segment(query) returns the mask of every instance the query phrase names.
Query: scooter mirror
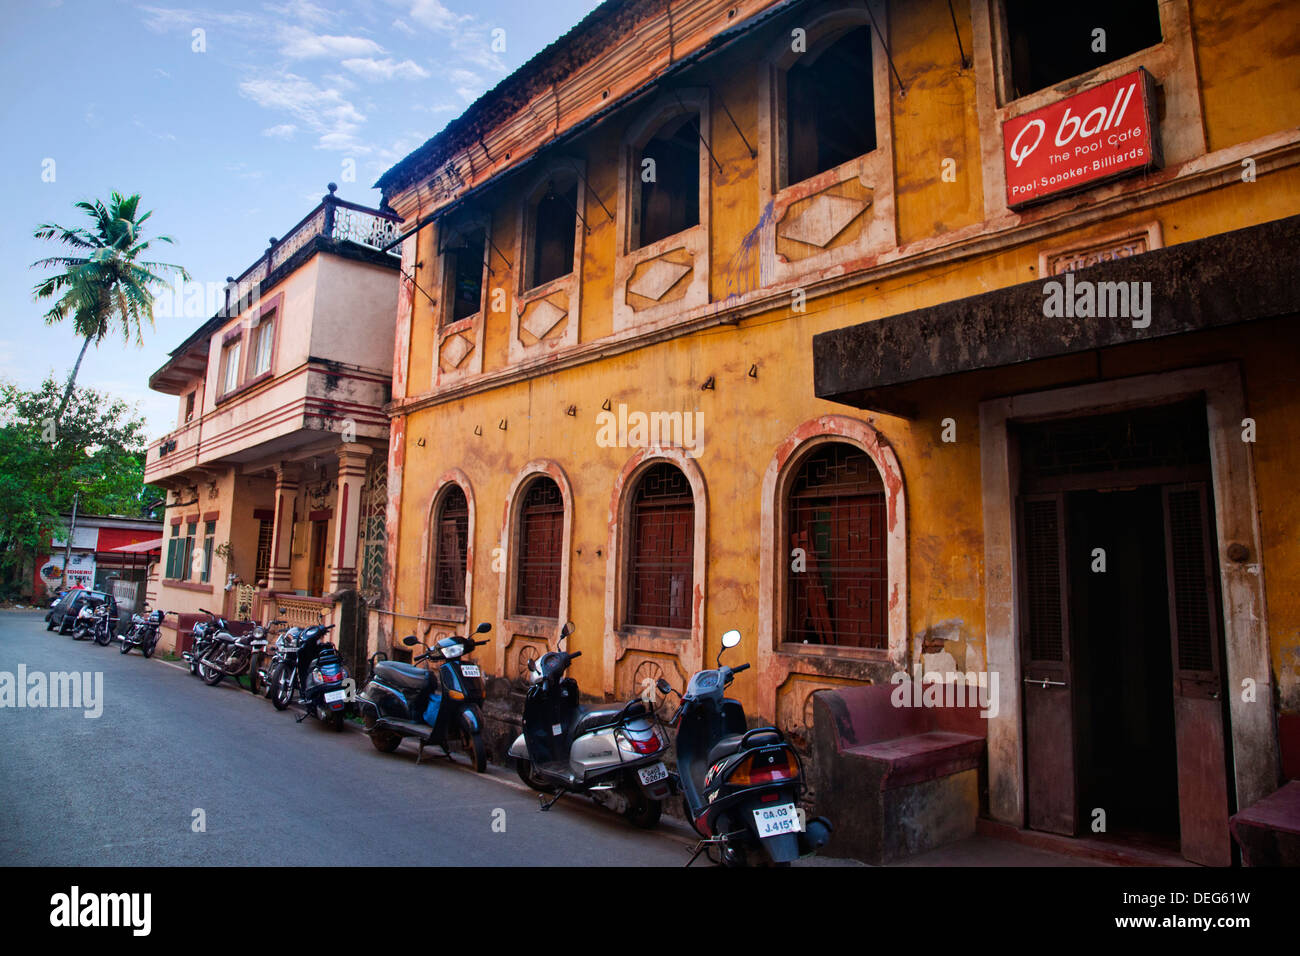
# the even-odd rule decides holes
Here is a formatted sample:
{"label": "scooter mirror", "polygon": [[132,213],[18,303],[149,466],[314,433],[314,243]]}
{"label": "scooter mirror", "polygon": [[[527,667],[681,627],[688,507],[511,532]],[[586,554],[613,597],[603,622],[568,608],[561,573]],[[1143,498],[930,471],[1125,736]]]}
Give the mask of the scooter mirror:
{"label": "scooter mirror", "polygon": [[414,635],[408,635],[402,639],[402,644],[409,646],[413,646],[419,643]]}
{"label": "scooter mirror", "polygon": [[490,623],[486,622],[482,622],[476,629],[476,633],[486,633],[491,631],[492,627]]}
{"label": "scooter mirror", "polygon": [[565,638],[575,631],[575,624],[571,621],[567,621],[563,627],[560,634],[561,639]]}
{"label": "scooter mirror", "polygon": [[672,691],[672,686],[662,677],[656,681],[656,687],[661,694],[666,695]]}
{"label": "scooter mirror", "polygon": [[716,666],[720,666],[721,658],[726,649],[734,647],[740,643],[741,635],[738,630],[733,629],[726,632],[722,635],[722,645],[716,659]]}

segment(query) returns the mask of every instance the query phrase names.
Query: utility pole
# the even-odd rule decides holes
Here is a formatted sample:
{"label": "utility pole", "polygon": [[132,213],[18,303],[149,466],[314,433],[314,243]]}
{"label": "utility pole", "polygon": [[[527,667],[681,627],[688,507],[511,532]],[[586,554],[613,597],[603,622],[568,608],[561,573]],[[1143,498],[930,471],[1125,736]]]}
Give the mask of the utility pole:
{"label": "utility pole", "polygon": [[79,499],[79,490],[74,493],[74,499],[71,523],[66,542],[65,543],[65,560],[63,568],[62,586],[66,589],[68,582],[68,568],[70,560],[70,553],[73,537],[75,533],[77,515]]}

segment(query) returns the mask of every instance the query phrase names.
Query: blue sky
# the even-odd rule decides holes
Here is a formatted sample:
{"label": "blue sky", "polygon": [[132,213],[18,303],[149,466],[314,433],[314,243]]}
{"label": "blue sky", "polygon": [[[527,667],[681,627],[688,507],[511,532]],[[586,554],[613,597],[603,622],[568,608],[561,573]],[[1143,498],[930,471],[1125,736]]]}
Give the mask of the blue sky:
{"label": "blue sky", "polygon": [[[112,0],[35,0],[7,5],[0,50],[0,162],[11,208],[0,228],[0,377],[33,388],[48,372],[64,381],[81,345],[70,327],[46,327],[30,291],[43,273],[28,266],[57,249],[31,237],[38,222],[80,225],[74,201],[108,197],[110,191],[140,192],[153,232],[173,236],[176,246],[159,246],[159,259],[183,265],[198,282],[218,282],[240,273],[316,204],[332,180],[343,198],[376,206],[380,195],[369,187],[378,175],[456,117],[478,96],[580,20],[599,0],[444,0],[355,0],[347,4],[298,0],[173,5]],[[154,438],[175,426],[176,399],[148,391],[146,380],[200,320],[160,316],[141,348],[111,337],[88,352],[77,380],[138,404]],[[492,50],[495,29],[504,29],[505,51]],[[42,178],[52,159],[54,182]]]}

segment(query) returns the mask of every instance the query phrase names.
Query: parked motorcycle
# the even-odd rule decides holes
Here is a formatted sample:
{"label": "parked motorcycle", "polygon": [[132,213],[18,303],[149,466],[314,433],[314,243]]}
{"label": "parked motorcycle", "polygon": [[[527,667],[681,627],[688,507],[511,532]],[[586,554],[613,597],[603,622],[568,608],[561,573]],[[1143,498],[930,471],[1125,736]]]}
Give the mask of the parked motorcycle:
{"label": "parked motorcycle", "polygon": [[[721,665],[722,653],[741,642],[739,630],[725,632],[714,670],[701,670],[691,678],[679,707],[668,723],[677,726],[676,749],[680,781],[688,817],[702,838],[687,866],[704,851],[725,865],[740,866],[767,860],[776,865],[787,865],[797,857],[811,855],[828,841],[831,824],[823,816],[808,820],[799,803],[803,788],[801,765],[797,754],[775,726],[749,730],[741,703],[724,695],[735,675],[749,668],[747,663],[734,668]],[[661,678],[657,687],[665,696],[673,689]]]}
{"label": "parked motorcycle", "polygon": [[208,620],[196,622],[192,627],[190,648],[182,654],[182,658],[188,663],[191,674],[195,676],[199,675],[198,661],[210,646],[216,633],[228,629],[228,622],[211,611],[200,608],[201,613],[208,615]]}
{"label": "parked motorcycle", "polygon": [[231,635],[226,629],[218,630],[211,634],[211,639],[206,648],[197,658],[197,666],[200,679],[210,686],[217,686],[226,676],[236,680],[251,671],[255,655],[265,650],[268,643],[265,630],[260,624],[246,634],[238,636]]}
{"label": "parked motorcycle", "polygon": [[98,646],[109,646],[117,629],[119,618],[116,603],[112,601],[105,601],[94,607],[93,613],[94,619],[91,631],[91,636]]}
{"label": "parked motorcycle", "polygon": [[158,639],[158,633],[167,612],[160,610],[154,610],[144,614],[133,614],[130,627],[119,639],[120,653],[127,654],[134,647],[139,647],[145,659],[151,657]]}
{"label": "parked motorcycle", "polygon": [[299,644],[303,629],[299,627],[291,627],[281,633],[275,644],[270,664],[258,673],[265,688],[265,694],[278,711],[286,709],[292,701],[296,679]]}
{"label": "parked motorcycle", "polygon": [[[490,642],[474,640],[471,636],[450,635],[439,638],[431,648],[410,635],[403,639],[404,645],[426,647],[411,665],[371,656],[371,677],[356,702],[367,732],[375,748],[386,753],[396,750],[405,736],[415,738],[419,744],[418,763],[426,745],[438,744],[450,759],[453,748],[463,750],[478,773],[486,770],[487,755],[482,736],[484,723],[480,707],[485,691],[479,666],[466,657],[476,648]],[[428,659],[439,663],[436,670],[414,666]],[[474,633],[489,633],[491,624],[482,622]]]}
{"label": "parked motorcycle", "polygon": [[[111,639],[111,627],[115,626],[118,619],[115,603],[109,594],[88,598],[77,613],[72,623],[71,632],[74,640],[94,639],[104,647]],[[108,639],[100,640],[98,636],[101,620],[105,625],[105,629],[109,635]]]}
{"label": "parked motorcycle", "polygon": [[[581,793],[627,817],[634,825],[652,829],[660,819],[663,801],[671,794],[672,778],[662,760],[668,743],[654,721],[654,708],[638,697],[621,706],[585,710],[580,706],[578,685],[574,679],[565,675],[568,665],[582,653],[557,650],[544,655],[532,663],[523,716],[523,731],[509,749],[521,779],[532,788],[555,795],[540,808],[547,811],[564,793]],[[571,621],[562,628],[556,647],[561,647],[574,628]]]}
{"label": "parked motorcycle", "polygon": [[[324,639],[334,626],[319,624],[303,629],[293,629],[282,634],[276,645],[276,650],[269,668],[260,672],[267,687],[267,693],[276,709],[284,710],[297,694],[298,702],[306,708],[298,722],[312,715],[336,731],[342,729],[344,719],[354,708],[347,689],[350,676],[333,644]],[[273,625],[287,623],[276,620]]]}

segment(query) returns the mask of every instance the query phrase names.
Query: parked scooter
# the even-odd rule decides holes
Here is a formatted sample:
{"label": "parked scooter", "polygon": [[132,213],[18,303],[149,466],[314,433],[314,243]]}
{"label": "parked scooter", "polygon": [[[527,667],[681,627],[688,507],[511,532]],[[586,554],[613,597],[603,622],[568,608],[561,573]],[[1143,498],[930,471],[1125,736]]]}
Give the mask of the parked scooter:
{"label": "parked scooter", "polygon": [[[477,773],[486,771],[487,756],[482,734],[484,723],[480,707],[484,696],[484,685],[479,666],[465,657],[476,647],[487,645],[489,641],[476,641],[471,636],[449,635],[439,638],[431,648],[411,636],[403,637],[403,645],[426,647],[411,665],[372,656],[370,680],[355,702],[374,747],[384,753],[395,751],[405,737],[414,737],[419,743],[418,763],[426,745],[437,744],[450,757],[453,748],[463,749]],[[439,662],[437,670],[413,666],[427,660]],[[485,622],[478,625],[475,634],[489,633],[491,625]]]}
{"label": "parked scooter", "polygon": [[[151,657],[158,639],[158,633],[167,612],[155,610],[145,614],[133,614],[130,628],[119,638],[121,654],[127,654],[134,647],[139,647],[145,659]],[[99,640],[99,634],[95,639]]]}
{"label": "parked scooter", "polygon": [[[732,630],[724,633],[715,669],[699,671],[691,678],[679,707],[668,723],[677,726],[676,749],[680,782],[689,819],[702,838],[687,866],[703,852],[727,866],[742,866],[767,860],[776,865],[787,865],[797,857],[811,855],[828,841],[832,825],[822,816],[809,820],[798,804],[802,793],[802,770],[798,755],[775,726],[749,730],[741,703],[724,695],[735,675],[749,668],[749,663],[733,668],[721,665],[722,652],[740,643],[740,631]],[[666,695],[673,689],[661,678],[657,688]]]}
{"label": "parked scooter", "polygon": [[197,666],[200,679],[210,686],[217,686],[225,676],[237,680],[244,675],[250,673],[255,655],[265,650],[268,642],[264,628],[259,625],[246,634],[238,636],[231,635],[227,630],[219,630],[212,634],[210,643],[197,659]]}
{"label": "parked scooter", "polygon": [[[671,794],[671,776],[662,759],[668,743],[654,722],[653,706],[638,698],[620,706],[584,710],[580,705],[578,685],[573,678],[564,676],[569,664],[583,653],[555,650],[533,661],[523,715],[523,731],[509,749],[521,779],[535,790],[555,794],[548,802],[544,796],[541,810],[547,810],[565,793],[587,794],[597,802],[621,813],[637,826],[649,829],[658,823],[662,810],[661,802]],[[575,629],[571,621],[561,629],[557,649]]]}

